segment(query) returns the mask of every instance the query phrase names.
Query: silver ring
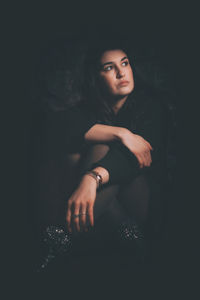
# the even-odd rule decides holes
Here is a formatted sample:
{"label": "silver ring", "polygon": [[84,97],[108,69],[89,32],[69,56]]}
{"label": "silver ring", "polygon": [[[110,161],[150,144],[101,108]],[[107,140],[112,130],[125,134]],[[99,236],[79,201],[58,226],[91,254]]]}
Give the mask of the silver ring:
{"label": "silver ring", "polygon": [[79,216],[83,215],[87,215],[87,213],[85,211],[84,213],[74,214],[73,215],[74,218],[79,218]]}
{"label": "silver ring", "polygon": [[73,217],[76,218],[80,218],[78,217],[82,214],[74,214]]}

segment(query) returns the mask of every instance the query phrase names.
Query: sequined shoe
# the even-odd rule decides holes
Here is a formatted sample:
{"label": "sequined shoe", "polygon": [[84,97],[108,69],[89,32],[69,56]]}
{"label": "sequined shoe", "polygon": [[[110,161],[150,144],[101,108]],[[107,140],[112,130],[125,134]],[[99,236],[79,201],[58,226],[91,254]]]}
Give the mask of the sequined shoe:
{"label": "sequined shoe", "polygon": [[44,232],[44,236],[43,241],[47,249],[47,253],[40,266],[37,270],[37,272],[40,272],[46,268],[51,262],[53,260],[58,256],[60,256],[64,254],[69,254],[71,251],[72,246],[71,235],[70,233],[66,233],[63,229],[57,226],[53,225],[51,225],[46,228]]}
{"label": "sequined shoe", "polygon": [[135,254],[139,260],[143,262],[145,261],[146,253],[146,244],[144,236],[141,230],[137,224],[135,222],[131,221],[126,221],[121,224],[120,225],[117,231],[117,239],[119,240],[120,248],[126,253]]}

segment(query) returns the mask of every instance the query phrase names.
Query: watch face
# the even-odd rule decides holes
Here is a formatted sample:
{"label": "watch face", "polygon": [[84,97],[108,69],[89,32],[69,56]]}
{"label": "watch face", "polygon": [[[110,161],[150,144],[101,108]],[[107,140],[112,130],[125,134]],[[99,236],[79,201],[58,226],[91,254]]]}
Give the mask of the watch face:
{"label": "watch face", "polygon": [[102,182],[102,178],[101,175],[98,174],[97,177],[99,186]]}
{"label": "watch face", "polygon": [[97,189],[102,183],[102,176],[95,171],[91,170],[92,171],[88,171],[85,173],[90,175],[96,180],[97,184]]}

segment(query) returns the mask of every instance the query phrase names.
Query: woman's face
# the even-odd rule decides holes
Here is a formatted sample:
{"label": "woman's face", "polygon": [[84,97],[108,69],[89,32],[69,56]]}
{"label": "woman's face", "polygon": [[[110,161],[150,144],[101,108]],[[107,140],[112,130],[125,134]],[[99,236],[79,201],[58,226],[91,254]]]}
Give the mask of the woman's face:
{"label": "woman's face", "polygon": [[105,84],[107,90],[110,95],[117,97],[123,97],[128,95],[133,91],[134,87],[134,81],[132,69],[129,63],[128,57],[127,57],[126,53],[122,50],[107,50],[109,51],[105,51],[101,57],[100,61],[101,65],[100,74],[101,81]]}

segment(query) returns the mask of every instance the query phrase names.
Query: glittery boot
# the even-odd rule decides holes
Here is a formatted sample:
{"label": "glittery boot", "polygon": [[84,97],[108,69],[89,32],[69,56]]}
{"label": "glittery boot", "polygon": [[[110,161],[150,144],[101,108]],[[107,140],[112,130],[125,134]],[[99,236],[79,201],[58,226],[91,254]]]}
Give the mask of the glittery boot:
{"label": "glittery boot", "polygon": [[44,232],[44,236],[43,241],[47,249],[47,253],[44,258],[43,261],[40,266],[37,270],[37,272],[40,272],[46,268],[55,257],[60,256],[64,254],[68,254],[71,252],[72,244],[71,238],[71,234],[66,232],[60,227],[53,225],[51,225],[46,228]]}

